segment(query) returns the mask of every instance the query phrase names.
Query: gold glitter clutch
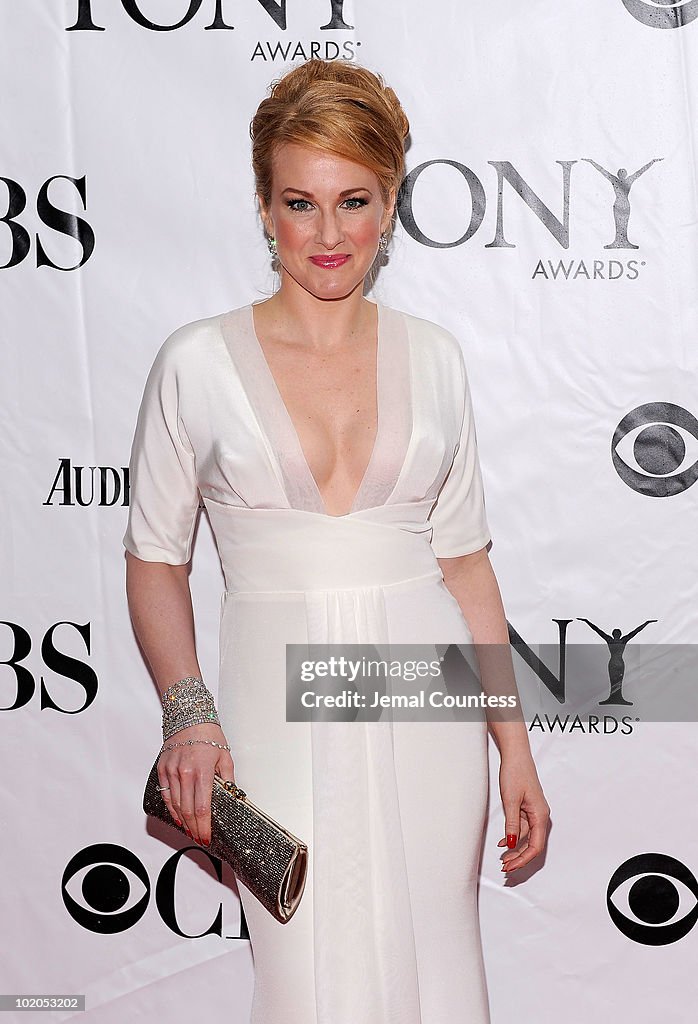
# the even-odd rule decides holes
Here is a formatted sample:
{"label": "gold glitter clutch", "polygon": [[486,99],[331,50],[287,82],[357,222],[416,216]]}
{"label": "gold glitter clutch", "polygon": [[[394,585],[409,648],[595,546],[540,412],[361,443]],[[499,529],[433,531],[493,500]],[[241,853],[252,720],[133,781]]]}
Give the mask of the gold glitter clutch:
{"label": "gold glitter clutch", "polygon": [[[204,849],[230,865],[237,877],[280,923],[288,922],[297,909],[305,887],[308,852],[307,845],[256,806],[235,783],[222,780],[216,773],[212,790],[211,813],[211,843]],[[147,780],[143,800],[143,808],[146,813],[165,822],[185,834],[185,827],[176,825],[160,792],[157,770],[159,754]]]}

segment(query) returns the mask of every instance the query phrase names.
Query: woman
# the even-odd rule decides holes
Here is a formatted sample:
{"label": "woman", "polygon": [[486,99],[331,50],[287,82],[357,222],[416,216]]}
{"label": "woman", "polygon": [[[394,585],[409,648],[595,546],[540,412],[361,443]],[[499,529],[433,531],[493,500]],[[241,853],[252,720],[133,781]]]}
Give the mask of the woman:
{"label": "woman", "polygon": [[[241,784],[266,811],[309,844],[310,866],[301,906],[283,927],[240,885],[255,963],[254,1024],[348,1024],[399,1021],[403,1024],[486,1023],[489,1019],[477,913],[477,878],[488,791],[487,728],[485,721],[286,721],[286,644],[509,644],[504,612],[487,551],[489,537],[467,377],[459,342],[440,326],[364,298],[365,281],[390,234],[409,124],[396,96],[380,77],[349,62],[310,60],[277,81],[252,120],[253,162],[261,217],[280,280],[273,297],[178,328],[160,348],[145,388],[131,456],[131,502],[126,536],[128,600],[135,628],[163,697],[166,741],[157,770],[170,811],[204,846],[210,837],[210,796],[214,771]],[[490,725],[501,754],[500,784],[509,839],[503,867],[515,872],[542,851],[548,812],[522,722]],[[211,521],[226,581],[221,610],[218,709],[202,680],[195,649],[188,566],[200,493]],[[194,686],[194,711],[181,694]]]}

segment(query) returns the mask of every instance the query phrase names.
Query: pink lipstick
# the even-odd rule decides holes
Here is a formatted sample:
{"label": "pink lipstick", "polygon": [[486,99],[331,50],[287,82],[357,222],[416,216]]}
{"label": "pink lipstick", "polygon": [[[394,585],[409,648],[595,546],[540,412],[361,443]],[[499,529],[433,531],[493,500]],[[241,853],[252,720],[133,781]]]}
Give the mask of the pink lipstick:
{"label": "pink lipstick", "polygon": [[329,256],[320,255],[308,257],[316,265],[328,269],[333,269],[342,266],[350,258],[349,254],[339,254],[335,255]]}

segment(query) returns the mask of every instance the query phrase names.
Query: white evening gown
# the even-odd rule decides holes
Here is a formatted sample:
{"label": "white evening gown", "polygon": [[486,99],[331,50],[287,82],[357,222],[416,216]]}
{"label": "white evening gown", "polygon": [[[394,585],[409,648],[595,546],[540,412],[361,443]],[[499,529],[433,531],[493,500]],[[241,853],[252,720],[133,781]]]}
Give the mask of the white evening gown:
{"label": "white evening gown", "polygon": [[477,884],[488,789],[487,733],[484,721],[286,722],[286,643],[472,644],[472,635],[455,599],[446,588],[436,559],[474,552],[490,541],[468,381],[460,345],[450,331],[378,302],[378,432],[372,456],[350,512],[342,517],[327,514],[298,437],[255,332],[251,304],[175,329],[159,350],[144,389],[130,460],[131,500],[124,546],[140,559],[177,564],[187,563],[201,494],[217,544],[225,580],[221,604],[218,711],[234,759],[236,780],[260,806],[309,844],[309,871],[301,905],[289,923],[280,924],[239,884],[255,962],[252,1024],[489,1024],[489,1014],[477,908]]}

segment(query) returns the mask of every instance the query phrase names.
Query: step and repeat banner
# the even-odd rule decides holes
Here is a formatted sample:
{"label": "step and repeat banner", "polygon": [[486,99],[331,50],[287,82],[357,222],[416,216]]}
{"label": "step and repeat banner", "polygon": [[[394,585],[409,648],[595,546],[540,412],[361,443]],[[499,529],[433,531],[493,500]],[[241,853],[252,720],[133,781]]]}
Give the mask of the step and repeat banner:
{"label": "step and repeat banner", "polygon": [[[204,851],[147,822],[140,805],[145,779],[160,745],[161,706],[131,628],[125,594],[123,538],[129,503],[128,455],[145,379],[159,345],[177,326],[270,296],[276,284],[255,206],[247,125],[273,79],[308,57],[353,59],[383,74],[402,100],[412,125],[395,237],[371,294],[380,301],[445,325],[462,343],[471,382],[493,548],[490,555],[505,603],[517,676],[554,698],[555,708],[530,721],[531,742],[552,815],[547,855],[507,880],[500,869],[503,821],[492,742],[490,810],[481,868],[480,911],[493,1023],[686,1020],[698,949],[698,830],[695,807],[696,724],[679,710],[660,722],[643,713],[643,679],[630,656],[641,644],[694,645],[698,639],[698,191],[698,0],[589,0],[552,5],[541,0],[430,4],[412,0],[25,0],[0,7],[2,100],[0,274],[2,293],[2,597],[0,695],[2,822],[2,994],[85,996],[85,1010],[47,1010],[58,1021],[82,1014],[95,1024],[156,1017],[184,1023],[200,1012],[238,1024],[248,1021],[255,971],[234,876]],[[200,515],[191,577],[201,669],[215,692],[221,572],[208,521]],[[573,658],[575,644],[594,652],[593,701]]]}

